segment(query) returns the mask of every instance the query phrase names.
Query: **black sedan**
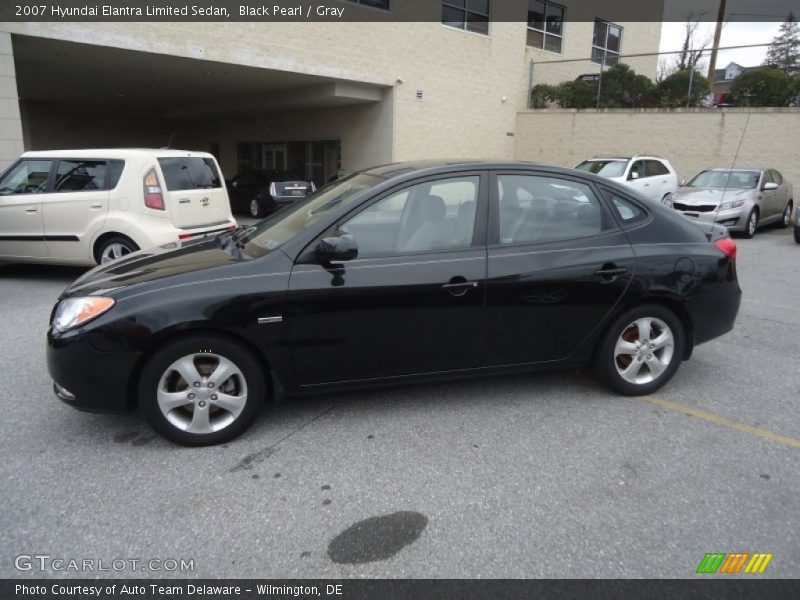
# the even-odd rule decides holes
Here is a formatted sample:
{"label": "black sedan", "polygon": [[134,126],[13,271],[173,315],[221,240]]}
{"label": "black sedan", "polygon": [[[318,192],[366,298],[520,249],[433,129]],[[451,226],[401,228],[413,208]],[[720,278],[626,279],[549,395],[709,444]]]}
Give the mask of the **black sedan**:
{"label": "black sedan", "polygon": [[248,170],[238,173],[227,185],[232,211],[249,215],[255,218],[261,218],[275,211],[304,197],[316,189],[314,183],[306,180],[294,174],[282,171],[256,170]]}
{"label": "black sedan", "polygon": [[219,443],[240,434],[254,419],[261,404],[282,390],[285,396],[419,379],[590,365],[611,388],[626,396],[652,393],[666,383],[697,346],[732,329],[742,297],[736,275],[736,245],[720,225],[694,223],[664,206],[651,203],[625,187],[587,173],[530,164],[475,162],[461,163],[392,164],[363,171],[329,185],[256,225],[202,240],[140,251],[92,270],[70,285],[56,304],[48,334],[48,364],[59,398],[86,411],[125,411],[139,405],[155,429],[174,442],[190,445]]}

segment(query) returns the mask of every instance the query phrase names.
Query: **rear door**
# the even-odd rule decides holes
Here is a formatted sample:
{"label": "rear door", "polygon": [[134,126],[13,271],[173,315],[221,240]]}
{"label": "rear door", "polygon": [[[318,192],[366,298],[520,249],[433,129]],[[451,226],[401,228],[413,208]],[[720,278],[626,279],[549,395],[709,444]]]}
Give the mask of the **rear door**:
{"label": "rear door", "polygon": [[635,257],[626,237],[594,188],[567,176],[508,171],[495,174],[490,185],[492,200],[488,253],[487,302],[485,338],[485,363],[495,366],[557,361],[569,357],[601,323],[625,293],[636,266]]}
{"label": "rear door", "polygon": [[661,161],[653,159],[654,160],[647,160],[645,165],[646,175],[652,182],[650,185],[651,196],[654,200],[661,201],[664,196],[671,192],[675,191],[677,183],[667,167]]}
{"label": "rear door", "polygon": [[44,237],[43,214],[42,207],[46,196],[46,190],[54,160],[49,159],[23,158],[7,170],[0,181],[0,256],[20,258],[24,257],[41,258],[48,255]]}
{"label": "rear door", "polygon": [[[102,229],[108,209],[111,182],[112,176],[109,172],[109,161],[101,160],[71,159],[60,159],[57,163],[51,190],[43,204],[45,237],[50,256],[61,258],[74,259],[86,258],[92,254],[89,244],[94,235]],[[121,168],[113,168],[117,178]],[[113,161],[115,166],[122,161]]]}
{"label": "rear door", "polygon": [[226,223],[232,217],[226,189],[216,162],[212,157],[187,155],[179,156],[159,157],[158,162],[166,188],[165,197],[170,216],[176,227],[186,229],[198,228]]}

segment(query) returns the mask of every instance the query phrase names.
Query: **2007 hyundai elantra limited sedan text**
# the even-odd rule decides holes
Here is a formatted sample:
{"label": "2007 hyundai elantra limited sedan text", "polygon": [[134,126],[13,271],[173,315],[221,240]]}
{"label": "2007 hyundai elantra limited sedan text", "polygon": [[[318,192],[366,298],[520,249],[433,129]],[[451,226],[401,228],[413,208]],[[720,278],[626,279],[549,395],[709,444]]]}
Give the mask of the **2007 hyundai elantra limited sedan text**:
{"label": "2007 hyundai elantra limited sedan text", "polygon": [[189,445],[215,444],[235,437],[252,423],[261,405],[282,390],[285,396],[424,378],[591,365],[610,388],[627,395],[649,394],[667,382],[697,345],[732,330],[741,298],[736,272],[736,245],[720,225],[695,223],[666,207],[646,201],[631,190],[587,173],[526,163],[442,163],[390,164],[363,171],[331,184],[255,226],[199,240],[140,251],[89,271],[65,290],[54,309],[48,336],[48,363],[58,397],[75,408],[102,412],[127,411],[138,405],[156,430],[172,441]]}

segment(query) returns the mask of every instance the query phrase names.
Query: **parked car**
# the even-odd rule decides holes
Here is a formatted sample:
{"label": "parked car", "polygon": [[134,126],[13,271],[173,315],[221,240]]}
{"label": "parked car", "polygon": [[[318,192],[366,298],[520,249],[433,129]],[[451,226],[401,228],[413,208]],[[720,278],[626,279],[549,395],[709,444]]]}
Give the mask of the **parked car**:
{"label": "parked car", "polygon": [[234,211],[247,214],[256,218],[261,218],[307,195],[316,189],[314,183],[284,171],[247,170],[239,173],[228,183],[228,189]]}
{"label": "parked car", "polygon": [[703,170],[677,191],[665,199],[665,203],[688,217],[704,221],[720,223],[731,231],[740,232],[751,239],[760,225],[777,224],[784,228],[789,226],[793,207],[793,188],[776,169],[726,169],[718,168]]}
{"label": "parked car", "polygon": [[139,250],[236,228],[217,162],[211,154],[173,150],[146,150],[104,149],[100,150],[66,150],[27,152],[0,176],[0,259],[9,261],[90,265],[107,262]]}
{"label": "parked car", "polygon": [[379,166],[339,180],[253,226],[172,249],[136,253],[86,273],[65,290],[55,306],[48,334],[48,363],[58,397],[74,407],[92,411],[119,412],[139,405],[153,427],[170,440],[187,445],[215,444],[238,435],[253,421],[262,402],[281,388],[286,396],[427,378],[592,365],[611,389],[626,395],[649,394],[665,384],[697,346],[732,329],[741,298],[735,266],[736,246],[722,226],[701,227],[659,203],[650,203],[625,187],[587,173],[526,163],[432,162]]}
{"label": "parked car", "polygon": [[582,162],[574,168],[596,174],[632,188],[654,201],[662,201],[666,195],[677,190],[678,186],[678,178],[671,164],[666,159],[654,156],[639,155],[632,157],[595,157]]}

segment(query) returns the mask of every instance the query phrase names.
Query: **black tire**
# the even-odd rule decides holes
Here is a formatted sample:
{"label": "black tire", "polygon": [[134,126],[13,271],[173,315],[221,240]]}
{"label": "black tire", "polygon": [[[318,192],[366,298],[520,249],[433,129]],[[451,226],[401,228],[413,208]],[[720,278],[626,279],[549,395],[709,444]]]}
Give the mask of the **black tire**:
{"label": "black tire", "polygon": [[794,228],[794,239],[797,244],[800,244],[800,225],[796,225]]}
{"label": "black tire", "polygon": [[[99,264],[103,264],[104,260],[113,258],[117,258],[140,250],[137,244],[127,237],[120,235],[115,235],[106,238],[99,244],[95,248],[94,255],[95,261]],[[116,256],[111,257],[110,254],[115,254]]]}
{"label": "black tire", "polygon": [[787,228],[791,221],[791,215],[793,207],[793,200],[789,200],[785,208],[780,221],[778,223],[778,228],[783,229]]}
{"label": "black tire", "polygon": [[263,218],[266,214],[266,208],[264,203],[262,199],[255,195],[248,203],[248,213],[251,217],[256,218]]}
{"label": "black tire", "polygon": [[[632,308],[615,319],[598,346],[595,356],[595,369],[598,375],[612,390],[627,396],[647,395],[661,388],[677,371],[683,359],[685,346],[685,336],[684,325],[678,316],[668,308],[657,304],[647,304]],[[672,346],[668,364],[652,381],[632,382],[624,378],[619,369],[624,370],[638,360],[641,375],[643,380],[654,373],[650,369],[651,360],[649,356],[654,356],[661,362],[666,362],[668,346],[651,350],[649,355],[645,343],[641,357],[631,356],[628,363],[623,360],[629,357],[625,354],[617,355],[615,351],[618,340],[622,339],[634,345],[636,341],[623,336],[634,330],[638,340],[638,329],[632,324],[641,319],[653,320],[652,332],[655,336],[652,341],[648,336],[648,343],[656,340],[663,331],[662,324],[669,328],[672,339]],[[646,364],[647,374],[642,372]]]}
{"label": "black tire", "polygon": [[[748,239],[752,239],[756,232],[758,226],[759,216],[759,212],[757,208],[753,208],[749,214],[745,227],[742,233],[744,238]],[[755,222],[752,222],[754,218]]]}
{"label": "black tire", "polygon": [[[170,441],[184,446],[202,446],[223,443],[240,435],[253,423],[266,396],[266,378],[261,364],[250,352],[235,342],[221,336],[207,334],[182,338],[169,342],[150,357],[142,371],[138,384],[138,398],[141,409],[153,428]],[[184,394],[195,398],[164,413],[159,401],[159,389],[175,395]],[[173,367],[176,362],[189,357],[200,377],[197,383],[185,381]],[[239,371],[217,383],[219,398],[214,392],[213,376],[216,368],[223,364],[222,359],[231,363]],[[185,430],[194,426],[195,410],[200,416],[205,409],[207,416],[208,432],[194,432]],[[238,399],[244,396],[239,414],[219,407],[224,398]],[[202,425],[203,419],[197,421]]]}

